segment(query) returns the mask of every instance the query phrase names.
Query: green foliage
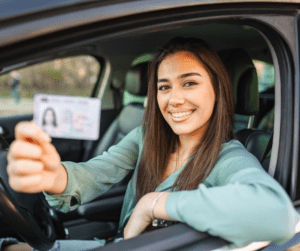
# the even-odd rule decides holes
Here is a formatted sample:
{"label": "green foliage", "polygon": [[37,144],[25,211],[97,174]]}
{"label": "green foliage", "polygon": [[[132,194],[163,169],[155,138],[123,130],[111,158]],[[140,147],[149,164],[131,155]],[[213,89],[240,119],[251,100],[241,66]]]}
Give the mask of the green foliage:
{"label": "green foliage", "polygon": [[[90,96],[100,71],[100,64],[93,56],[84,55],[82,56],[78,56],[52,60],[50,61],[40,63],[15,70],[20,74],[20,81],[19,85],[21,97],[32,99],[36,93],[40,93],[60,95],[81,96]],[[13,79],[9,72],[1,76],[0,77],[0,97],[11,97],[11,88],[10,84]]]}
{"label": "green foliage", "polygon": [[40,75],[41,74],[45,76],[45,77],[49,77],[55,81],[57,83],[61,82],[63,78],[63,74],[62,71],[56,70],[49,68],[47,69],[41,69]]}

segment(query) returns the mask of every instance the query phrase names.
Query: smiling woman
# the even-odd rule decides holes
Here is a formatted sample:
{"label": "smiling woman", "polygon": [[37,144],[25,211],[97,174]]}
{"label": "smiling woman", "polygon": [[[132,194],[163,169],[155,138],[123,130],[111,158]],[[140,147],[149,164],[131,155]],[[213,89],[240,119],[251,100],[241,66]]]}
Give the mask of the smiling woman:
{"label": "smiling woman", "polygon": [[[197,230],[208,232],[240,246],[256,241],[268,240],[279,242],[284,242],[293,236],[299,217],[284,189],[263,170],[258,160],[238,141],[234,139],[233,124],[234,107],[232,89],[228,74],[218,55],[212,47],[202,40],[194,38],[174,38],[159,51],[151,63],[148,76],[148,104],[146,108],[143,125],[133,130],[122,140],[106,152],[84,163],[60,162],[60,157],[53,145],[49,136],[32,122],[21,122],[16,128],[16,139],[10,147],[8,155],[8,170],[10,186],[18,192],[33,193],[44,191],[49,204],[64,212],[70,211],[102,194],[132,170],[135,172],[127,187],[122,210],[119,229],[126,240],[142,233],[152,224],[156,224],[158,219],[185,223]],[[76,242],[72,241],[57,241],[52,250],[79,250],[103,246],[103,243],[94,241],[85,242],[81,241]],[[28,245],[25,250],[31,249]]]}
{"label": "smiling woman", "polygon": [[[195,189],[207,177],[217,161],[222,143],[227,142],[234,138],[233,126],[234,110],[232,88],[228,74],[221,60],[215,50],[203,40],[195,38],[186,38],[176,37],[166,44],[153,60],[150,66],[149,76],[148,105],[146,109],[144,121],[145,135],[144,156],[139,167],[137,186],[141,196],[155,189],[161,183],[161,173],[164,172],[162,181],[184,164],[191,154],[194,154],[173,185],[173,189],[178,185],[177,190],[188,190]],[[157,135],[156,140],[152,142],[152,135]],[[168,161],[169,156],[174,161]]]}

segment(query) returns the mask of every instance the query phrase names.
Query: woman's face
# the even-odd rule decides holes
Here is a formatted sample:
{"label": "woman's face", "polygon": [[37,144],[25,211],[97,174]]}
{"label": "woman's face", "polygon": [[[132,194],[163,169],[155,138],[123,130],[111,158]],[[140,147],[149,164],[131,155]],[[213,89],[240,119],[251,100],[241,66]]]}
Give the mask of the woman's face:
{"label": "woman's face", "polygon": [[200,136],[205,131],[214,108],[215,100],[215,95],[210,76],[196,56],[188,51],[181,51],[166,57],[161,63],[158,68],[158,76],[157,85],[158,89],[157,94],[157,98],[159,107],[163,116],[176,135]]}

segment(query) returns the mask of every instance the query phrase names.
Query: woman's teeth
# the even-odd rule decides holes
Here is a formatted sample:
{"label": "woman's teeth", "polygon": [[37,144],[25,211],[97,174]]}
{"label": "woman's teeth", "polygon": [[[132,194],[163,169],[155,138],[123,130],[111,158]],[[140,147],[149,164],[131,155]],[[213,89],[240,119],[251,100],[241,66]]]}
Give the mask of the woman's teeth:
{"label": "woman's teeth", "polygon": [[191,110],[190,112],[180,113],[172,113],[172,116],[176,118],[178,118],[190,115],[192,112]]}

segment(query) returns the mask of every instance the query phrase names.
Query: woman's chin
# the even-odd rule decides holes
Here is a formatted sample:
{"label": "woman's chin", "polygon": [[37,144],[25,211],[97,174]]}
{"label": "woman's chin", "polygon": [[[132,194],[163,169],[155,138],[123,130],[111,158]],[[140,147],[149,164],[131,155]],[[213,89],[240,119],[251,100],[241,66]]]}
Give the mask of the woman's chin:
{"label": "woman's chin", "polygon": [[189,130],[186,128],[172,128],[173,131],[176,135],[181,136],[185,136],[189,135],[193,133],[193,130]]}
{"label": "woman's chin", "polygon": [[193,128],[186,127],[188,126],[175,126],[171,127],[174,133],[180,137],[184,137],[188,136],[189,137],[193,137],[197,138],[201,135],[203,134],[204,129],[203,127],[197,128],[191,127]]}

